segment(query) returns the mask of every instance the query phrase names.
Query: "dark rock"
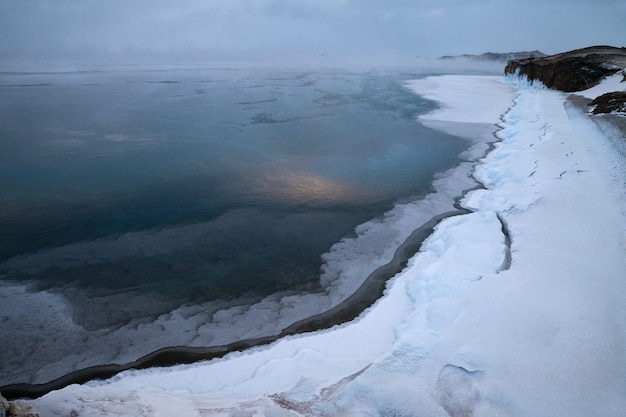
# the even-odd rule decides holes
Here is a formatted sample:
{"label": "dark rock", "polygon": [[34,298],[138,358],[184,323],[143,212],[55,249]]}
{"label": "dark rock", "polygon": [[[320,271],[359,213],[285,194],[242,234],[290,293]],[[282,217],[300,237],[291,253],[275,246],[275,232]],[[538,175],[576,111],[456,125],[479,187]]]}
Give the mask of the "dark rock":
{"label": "dark rock", "polygon": [[501,61],[505,62],[511,60],[516,60],[528,58],[533,57],[543,57],[548,56],[542,52],[536,50],[534,51],[528,51],[514,52],[500,53],[488,52],[478,55],[471,54],[467,54],[452,56],[448,55],[438,58],[444,60],[461,59],[466,59],[478,61]]}
{"label": "dark rock", "polygon": [[594,99],[590,104],[595,107],[593,111],[592,110],[593,114],[608,113],[626,113],[626,91],[618,91],[604,94]]}
{"label": "dark rock", "polygon": [[505,68],[505,74],[513,74],[517,73],[521,76],[526,76],[530,81],[539,80],[548,87],[568,92],[572,92],[584,90],[598,84],[604,77],[626,68],[626,48],[619,48],[607,46],[595,46],[539,58],[530,58],[509,60]]}

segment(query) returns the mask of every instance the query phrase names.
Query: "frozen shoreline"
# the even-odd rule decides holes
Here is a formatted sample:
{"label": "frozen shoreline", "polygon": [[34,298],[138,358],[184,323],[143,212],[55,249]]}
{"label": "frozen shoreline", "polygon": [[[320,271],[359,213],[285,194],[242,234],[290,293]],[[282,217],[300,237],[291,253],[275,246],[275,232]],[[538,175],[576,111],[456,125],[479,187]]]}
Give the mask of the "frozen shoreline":
{"label": "frozen shoreline", "polygon": [[[626,223],[624,183],[625,163],[616,158],[609,171],[603,162],[614,153],[595,124],[575,108],[565,108],[566,94],[524,85],[501,84],[495,77],[452,77],[430,78],[441,102],[457,104],[455,110],[435,112],[430,120],[455,129],[492,122],[503,113],[499,142],[473,173],[486,187],[470,192],[462,203],[474,213],[446,219],[439,225],[404,271],[391,280],[384,297],[356,321],[321,332],[287,337],[272,344],[204,363],[167,368],[125,372],[110,380],[69,387],[28,403],[41,415],[69,415],[73,409],[79,415],[232,415],[238,413],[270,415],[359,415],[388,412],[432,415],[519,416],[554,415],[586,416],[591,415],[619,416],[626,407],[623,389],[626,384],[626,320],[625,279]],[[508,99],[482,112],[475,98],[483,94],[508,95]],[[472,109],[476,112],[464,119],[457,116]],[[515,105],[507,109],[515,91]]]}
{"label": "frozen shoreline", "polygon": [[[108,346],[114,355],[99,361],[96,355],[86,358],[73,350],[55,363],[32,363],[14,368],[35,367],[37,380],[5,384],[2,391],[9,397],[36,397],[71,384],[110,377],[124,370],[195,362],[202,360],[221,357],[230,352],[268,344],[286,336],[327,328],[347,322],[355,318],[382,296],[386,281],[403,268],[441,219],[467,212],[458,205],[463,193],[476,185],[468,175],[481,150],[486,147],[488,140],[480,139],[467,152],[467,160],[437,176],[433,182],[435,190],[423,198],[397,205],[385,215],[384,222],[375,219],[359,226],[358,236],[339,241],[327,255],[325,293],[304,294],[278,293],[244,308],[225,305],[221,309],[212,302],[190,306],[182,306],[167,315],[158,318],[154,324],[157,330],[150,333],[151,339],[133,342],[142,348],[122,350],[124,329],[149,325],[131,323],[115,331],[123,335],[117,341],[121,346]],[[23,285],[9,284],[4,286],[6,298],[11,302],[11,309],[19,316],[28,316],[29,321],[51,324],[42,337],[42,346],[46,337],[57,338],[67,332],[76,332],[75,340],[83,338],[91,343],[99,343],[99,335],[81,336],[82,329],[72,321],[67,305],[61,296],[44,291],[32,293]],[[221,344],[203,345],[202,340],[193,340],[186,346],[172,344],[163,348],[153,343],[156,338],[159,344],[171,326],[183,326],[192,330],[205,324],[197,316],[211,314],[215,309],[226,323],[213,330]],[[366,247],[383,227],[390,227],[394,234],[386,233],[389,245],[372,260]],[[249,336],[239,338],[230,335],[232,322],[229,313],[247,318],[238,331]],[[347,263],[340,251],[349,250],[351,245],[364,247],[363,253],[354,253]],[[273,327],[272,333],[263,333],[267,327]],[[371,261],[378,264],[372,271]],[[128,334],[128,339],[135,341],[132,334]],[[153,347],[153,351],[145,351],[146,347]],[[30,305],[42,307],[35,310]],[[71,349],[70,343],[64,348]],[[367,277],[355,281],[360,276]]]}
{"label": "frozen shoreline", "polygon": [[[89,374],[103,376],[110,370],[136,366],[137,359],[152,360],[155,351],[171,358],[157,363],[187,362],[187,351],[202,356],[202,351],[223,353],[235,346],[277,338],[284,329],[336,306],[352,295],[370,273],[392,261],[395,251],[415,229],[440,213],[455,210],[453,198],[462,192],[464,172],[446,182],[444,173],[432,181],[439,156],[419,143],[434,143],[433,149],[452,151],[440,154],[448,167],[456,166],[458,153],[465,148],[463,141],[430,130],[411,120],[403,109],[413,111],[429,106],[397,82],[399,76],[331,73],[324,69],[305,76],[315,82],[301,84],[300,74],[286,70],[285,78],[302,94],[290,99],[284,110],[305,116],[337,105],[339,114],[347,110],[346,124],[332,122],[328,129],[347,138],[361,138],[373,146],[345,146],[345,151],[332,152],[322,139],[307,157],[307,166],[260,170],[249,179],[256,194],[271,190],[268,199],[318,199],[320,190],[328,190],[328,198],[346,206],[278,211],[234,206],[223,215],[203,221],[149,228],[72,242],[3,260],[0,281],[0,298],[5,298],[0,316],[4,317],[2,329],[12,336],[4,342],[0,365],[0,388],[18,383],[41,384],[70,375],[65,381],[84,381]],[[347,190],[325,177],[346,176],[357,179],[361,170],[360,166],[385,194],[394,193],[393,174],[410,190],[392,210],[395,197],[371,211],[358,196],[368,193]],[[279,277],[284,286],[265,292],[252,292],[255,286],[242,285],[243,294],[211,299],[210,277],[216,274],[216,287],[220,287],[221,271],[236,270],[239,257],[250,273],[238,272],[241,277]],[[245,116],[259,113],[266,104],[247,110],[249,100],[275,96],[271,78],[266,87],[243,93],[248,99],[234,97],[228,116],[246,121]],[[380,99],[393,105],[382,112],[375,105],[370,112],[384,116],[362,132],[358,126],[369,126],[365,119],[344,132],[353,123],[350,109],[377,103]],[[330,157],[320,171],[329,170],[327,175],[310,175],[308,164],[317,164],[328,151]],[[316,140],[316,127],[307,122],[299,136],[303,142]],[[241,152],[261,146],[252,134],[241,134],[257,144],[232,141]],[[308,101],[308,91],[316,97],[312,109],[301,112],[299,100]],[[413,204],[433,186],[441,186],[442,191]],[[245,83],[253,84],[270,76],[261,71]],[[179,296],[163,296],[166,287],[181,288]],[[267,102],[267,110],[281,110],[281,100]],[[300,130],[295,122],[279,125],[287,131]],[[393,141],[375,139],[377,132],[393,135]],[[139,85],[155,74],[135,74]],[[164,84],[165,89],[184,90],[188,85]],[[347,101],[325,93],[326,88],[341,94]],[[288,261],[289,269],[281,269],[276,259]],[[174,73],[169,75],[185,80],[192,75]],[[196,286],[202,296],[194,296],[188,289]],[[310,281],[300,286],[291,276]],[[269,125],[248,126],[265,132]],[[96,282],[114,282],[99,289]],[[125,276],[127,267],[132,269],[127,283]],[[124,207],[110,211],[121,215]],[[224,80],[237,79],[240,75],[230,75]],[[364,94],[353,95],[354,86]],[[218,98],[223,86],[215,86]],[[352,163],[362,157],[365,163]],[[185,110],[193,113],[197,106]],[[395,102],[402,97],[407,103]]]}
{"label": "frozen shoreline", "polygon": [[[5,328],[13,336],[5,343],[0,378],[0,390],[19,396],[36,396],[72,383],[111,376],[124,369],[192,362],[219,356],[248,346],[266,344],[285,335],[327,327],[353,319],[382,295],[386,280],[400,270],[426,236],[431,233],[433,220],[461,212],[458,200],[465,190],[477,186],[469,174],[474,163],[487,147],[486,142],[493,142],[492,125],[484,123],[485,132],[460,159],[456,157],[461,147],[449,155],[460,164],[438,174],[429,182],[433,190],[425,196],[407,197],[388,211],[359,225],[322,255],[320,276],[321,288],[289,290],[255,298],[244,295],[240,298],[176,304],[145,294],[120,291],[92,297],[72,287],[46,290],[28,288],[29,282],[0,281],[0,297],[6,297],[5,314],[16,319],[5,323]],[[140,252],[156,258],[179,246],[210,245],[210,236],[229,226],[237,227],[237,217],[250,215],[243,211],[221,217],[215,226],[213,222],[174,226],[161,229],[125,233],[119,236],[71,244],[10,259],[2,265],[6,270],[38,276],[52,268],[79,267],[95,260],[110,260],[115,265],[123,256]],[[104,317],[128,314],[136,305],[138,314],[108,326],[98,325],[98,316]],[[419,131],[437,137],[446,136],[431,131],[410,120],[404,120],[406,124],[419,127]],[[410,101],[415,99],[405,86],[395,84]],[[420,166],[426,153],[417,154],[411,165]],[[98,271],[86,268],[84,275]],[[246,236],[246,229],[240,229],[239,235]],[[415,181],[416,177],[408,176],[407,181]],[[293,217],[309,215],[297,213]]]}

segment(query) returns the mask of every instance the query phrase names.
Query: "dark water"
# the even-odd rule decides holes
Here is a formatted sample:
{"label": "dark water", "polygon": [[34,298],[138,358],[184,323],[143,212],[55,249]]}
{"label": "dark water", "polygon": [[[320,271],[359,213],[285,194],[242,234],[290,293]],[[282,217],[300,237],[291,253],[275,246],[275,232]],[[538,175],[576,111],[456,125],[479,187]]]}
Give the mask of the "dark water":
{"label": "dark water", "polygon": [[[324,253],[343,238],[354,235],[356,226],[383,215],[397,204],[430,193],[433,174],[458,164],[458,154],[468,146],[463,140],[426,129],[415,118],[435,106],[405,89],[404,81],[424,75],[417,72],[177,67],[146,69],[128,67],[102,71],[0,72],[0,290],[17,298],[16,284],[25,285],[29,301],[42,291],[63,296],[67,308],[50,301],[50,319],[41,305],[30,308],[13,299],[14,304],[34,313],[32,318],[16,317],[14,308],[0,306],[0,330],[12,341],[0,353],[1,384],[26,381],[44,382],[80,367],[132,359],[160,347],[206,342],[169,329],[159,342],[158,323],[146,330],[153,342],[142,351],[136,323],[148,323],[182,305],[197,305],[206,301],[246,298],[250,303],[280,291],[319,292]],[[133,340],[132,349],[124,355],[125,337]],[[375,244],[386,246],[384,232]],[[204,322],[197,318],[194,329],[200,329]],[[349,256],[350,247],[341,249]]]}
{"label": "dark water", "polygon": [[[20,280],[36,278],[42,288],[72,285],[96,291],[124,290],[162,292],[175,299],[210,298],[252,292],[268,293],[295,286],[315,286],[320,266],[320,255],[359,224],[388,210],[397,200],[427,192],[433,173],[452,165],[465,145],[458,139],[423,128],[413,119],[432,105],[405,90],[401,82],[416,75],[275,70],[197,69],[152,71],[74,72],[54,74],[3,74],[0,101],[0,256],[3,260],[74,243],[76,260],[53,259],[32,273],[13,271],[7,278]],[[120,246],[98,255],[83,247],[98,239],[118,240]],[[145,241],[162,238],[168,241],[145,243],[155,250],[133,247],[119,236],[131,232]],[[190,224],[202,225],[200,233],[166,234],[162,230]]]}

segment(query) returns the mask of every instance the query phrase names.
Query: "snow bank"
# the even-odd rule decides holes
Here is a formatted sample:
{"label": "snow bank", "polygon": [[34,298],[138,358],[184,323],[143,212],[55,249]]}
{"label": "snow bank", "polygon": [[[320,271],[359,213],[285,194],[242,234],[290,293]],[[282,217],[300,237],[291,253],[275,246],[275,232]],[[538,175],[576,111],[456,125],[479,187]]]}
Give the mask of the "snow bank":
{"label": "snow bank", "polygon": [[618,91],[622,91],[626,90],[626,83],[622,82],[624,78],[624,74],[620,71],[610,76],[605,78],[603,82],[595,86],[583,91],[575,93],[583,96],[590,99],[594,99],[601,95],[611,92]]}
{"label": "snow bank", "polygon": [[[335,415],[522,416],[621,416],[626,408],[626,280],[625,231],[624,163],[613,165],[610,175],[603,163],[609,150],[594,123],[588,123],[587,116],[564,107],[566,94],[521,84],[507,84],[489,77],[433,77],[425,81],[431,87],[424,93],[447,104],[432,117],[457,122],[494,122],[510,107],[514,89],[517,93],[515,103],[502,118],[501,142],[481,161],[474,174],[485,186],[466,195],[462,203],[474,212],[443,220],[403,272],[390,281],[386,295],[356,321],[322,332],[285,338],[269,346],[194,365],[126,372],[109,380],[64,388],[29,403],[42,415],[121,416]],[[476,118],[457,115],[470,107]]]}

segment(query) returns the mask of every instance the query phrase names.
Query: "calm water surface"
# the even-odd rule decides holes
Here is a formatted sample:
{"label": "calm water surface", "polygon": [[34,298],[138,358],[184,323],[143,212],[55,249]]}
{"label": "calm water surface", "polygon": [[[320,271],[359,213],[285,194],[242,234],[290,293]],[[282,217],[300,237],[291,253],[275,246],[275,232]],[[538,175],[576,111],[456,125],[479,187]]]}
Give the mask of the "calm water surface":
{"label": "calm water surface", "polygon": [[[0,217],[0,260],[74,244],[75,262],[57,259],[31,273],[12,273],[10,279],[38,279],[42,286],[72,285],[94,290],[164,291],[171,296],[208,298],[251,291],[267,293],[293,286],[315,286],[322,253],[357,225],[386,211],[398,200],[427,192],[433,173],[453,165],[465,145],[461,140],[425,129],[414,118],[431,105],[403,88],[402,81],[413,76],[367,73],[227,69],[172,69],[157,71],[74,72],[53,74],[3,74],[0,101],[0,197],[3,207]],[[91,242],[104,239],[125,246],[81,259]],[[119,238],[129,232],[142,241],[167,237],[169,241],[152,243],[154,255]],[[183,225],[199,225],[200,234],[187,232],[174,238],[163,230]]]}
{"label": "calm water surface", "polygon": [[[0,281],[27,284],[29,292],[45,291],[64,295],[71,304],[73,322],[90,331],[123,325],[138,317],[154,318],[184,304],[245,296],[255,300],[280,291],[314,292],[320,289],[321,256],[342,238],[353,235],[356,225],[381,216],[399,202],[414,199],[431,191],[433,175],[458,163],[457,155],[468,146],[461,139],[426,129],[415,118],[435,106],[405,89],[404,81],[421,76],[418,72],[384,72],[190,67],[143,69],[130,67],[105,71],[5,72],[0,74]],[[125,294],[124,302],[101,310],[96,302],[113,294]],[[5,334],[21,324],[0,307]]]}

